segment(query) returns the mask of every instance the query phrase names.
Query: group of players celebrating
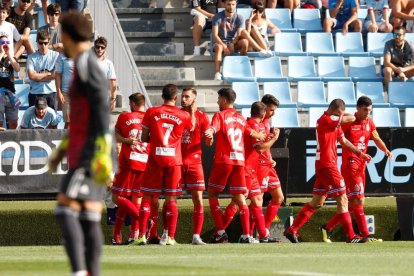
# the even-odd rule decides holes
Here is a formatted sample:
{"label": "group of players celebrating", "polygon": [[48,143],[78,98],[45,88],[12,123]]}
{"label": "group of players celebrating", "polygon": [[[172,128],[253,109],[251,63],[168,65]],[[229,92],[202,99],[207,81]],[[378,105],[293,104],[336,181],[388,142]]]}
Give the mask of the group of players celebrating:
{"label": "group of players celebrating", "polygon": [[[261,101],[252,103],[250,118],[246,119],[234,109],[236,94],[231,88],[223,88],[218,91],[219,110],[210,121],[206,114],[197,109],[196,102],[197,92],[193,87],[184,88],[181,94],[181,108],[175,106],[180,96],[177,86],[168,83],[162,90],[163,105],[149,108],[145,113],[145,96],[137,92],[129,96],[130,112],[121,113],[115,126],[116,141],[122,145],[119,157],[119,167],[112,185],[113,202],[118,205],[118,209],[113,230],[112,244],[117,245],[127,243],[141,245],[149,244],[174,245],[178,215],[177,198],[185,188],[191,194],[194,207],[192,218],[193,222],[193,232],[192,245],[205,245],[200,236],[204,219],[203,192],[206,188],[202,164],[202,141],[210,147],[215,139],[215,154],[207,188],[210,211],[215,225],[211,243],[224,243],[228,241],[226,230],[236,213],[240,214],[242,232],[239,243],[266,243],[280,241],[269,236],[269,229],[284,199],[274,162],[269,150],[279,137],[279,129],[271,127],[270,121],[280,103],[273,95],[265,94]],[[355,115],[345,114],[345,104],[340,98],[331,102],[328,109],[318,120],[316,131],[317,138],[316,175],[312,200],[302,208],[290,228],[283,233],[293,243],[299,242],[297,232],[322,205],[327,197],[335,197],[337,204],[337,214],[326,224],[321,227],[324,242],[331,242],[330,236],[334,227],[341,222],[349,243],[383,241],[370,235],[367,229],[364,212],[365,164],[372,159],[367,153],[368,142],[371,137],[381,151],[391,158],[391,153],[380,138],[369,115],[372,109],[371,99],[363,96],[358,101]],[[233,198],[223,212],[217,197],[227,187]],[[157,232],[159,200],[160,194],[166,198],[162,208],[163,233],[160,238]],[[121,232],[127,214],[132,218],[128,240],[123,242]],[[342,176],[337,167],[337,140],[343,148]],[[264,192],[268,192],[272,197],[264,215],[262,208]],[[354,234],[350,214],[352,209],[361,235]],[[252,238],[253,228],[257,228],[258,238]],[[246,205],[246,199],[250,199],[250,205]]]}

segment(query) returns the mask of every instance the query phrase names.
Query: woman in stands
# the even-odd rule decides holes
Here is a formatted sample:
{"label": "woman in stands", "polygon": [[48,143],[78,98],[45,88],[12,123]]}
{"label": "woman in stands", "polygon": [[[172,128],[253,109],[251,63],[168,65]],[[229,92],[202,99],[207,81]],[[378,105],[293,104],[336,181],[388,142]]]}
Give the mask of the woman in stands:
{"label": "woman in stands", "polygon": [[265,11],[265,5],[263,1],[259,1],[254,5],[251,16],[246,22],[246,30],[259,46],[264,49],[269,50],[270,45],[268,38],[268,30],[270,30],[270,33],[273,34],[280,32],[280,29],[275,26],[270,20],[266,18],[264,11]]}

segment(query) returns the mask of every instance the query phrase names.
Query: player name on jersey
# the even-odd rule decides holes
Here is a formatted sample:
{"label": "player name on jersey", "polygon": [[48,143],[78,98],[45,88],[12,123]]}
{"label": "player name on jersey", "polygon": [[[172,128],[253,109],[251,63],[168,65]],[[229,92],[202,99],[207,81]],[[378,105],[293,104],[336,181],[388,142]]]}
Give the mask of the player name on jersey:
{"label": "player name on jersey", "polygon": [[160,117],[156,116],[153,118],[157,121],[161,119],[167,119],[171,120],[175,122],[179,125],[181,125],[182,121],[177,117],[171,114],[168,114],[162,113],[161,112]]}
{"label": "player name on jersey", "polygon": [[244,119],[245,118],[235,117],[230,117],[226,118],[224,122],[227,124],[229,124],[235,122],[236,122],[242,125],[243,126],[245,126],[246,122]]}

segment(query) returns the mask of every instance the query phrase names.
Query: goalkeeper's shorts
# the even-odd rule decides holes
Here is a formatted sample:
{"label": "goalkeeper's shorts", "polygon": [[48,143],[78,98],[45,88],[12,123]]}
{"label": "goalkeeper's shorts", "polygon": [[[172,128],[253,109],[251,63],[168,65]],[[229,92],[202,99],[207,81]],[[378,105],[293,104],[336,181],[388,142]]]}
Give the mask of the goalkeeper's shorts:
{"label": "goalkeeper's shorts", "polygon": [[67,174],[63,178],[59,190],[63,194],[70,198],[82,201],[86,200],[95,201],[100,201],[103,199],[106,187],[105,186],[96,184],[91,177],[89,172],[84,168],[79,168],[75,169],[70,169]]}

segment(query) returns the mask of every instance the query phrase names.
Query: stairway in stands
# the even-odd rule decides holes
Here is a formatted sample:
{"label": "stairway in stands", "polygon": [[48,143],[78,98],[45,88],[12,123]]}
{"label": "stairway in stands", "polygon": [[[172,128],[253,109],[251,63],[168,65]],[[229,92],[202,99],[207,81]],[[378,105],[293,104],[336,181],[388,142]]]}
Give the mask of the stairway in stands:
{"label": "stairway in stands", "polygon": [[[170,0],[170,5],[174,5],[174,8],[148,8],[148,0],[112,0],[113,4],[142,78],[149,94],[153,105],[159,105],[162,101],[160,96],[162,87],[168,83],[173,83],[182,88],[186,86],[195,86],[199,93],[198,105],[208,113],[219,111],[216,102],[217,96],[216,91],[224,86],[230,86],[222,82],[213,80],[214,72],[214,62],[208,52],[201,56],[192,56],[193,48],[191,29],[192,19],[189,8],[178,7],[177,2],[182,5],[183,1]],[[203,39],[205,47],[208,47],[209,36],[205,35]]]}

